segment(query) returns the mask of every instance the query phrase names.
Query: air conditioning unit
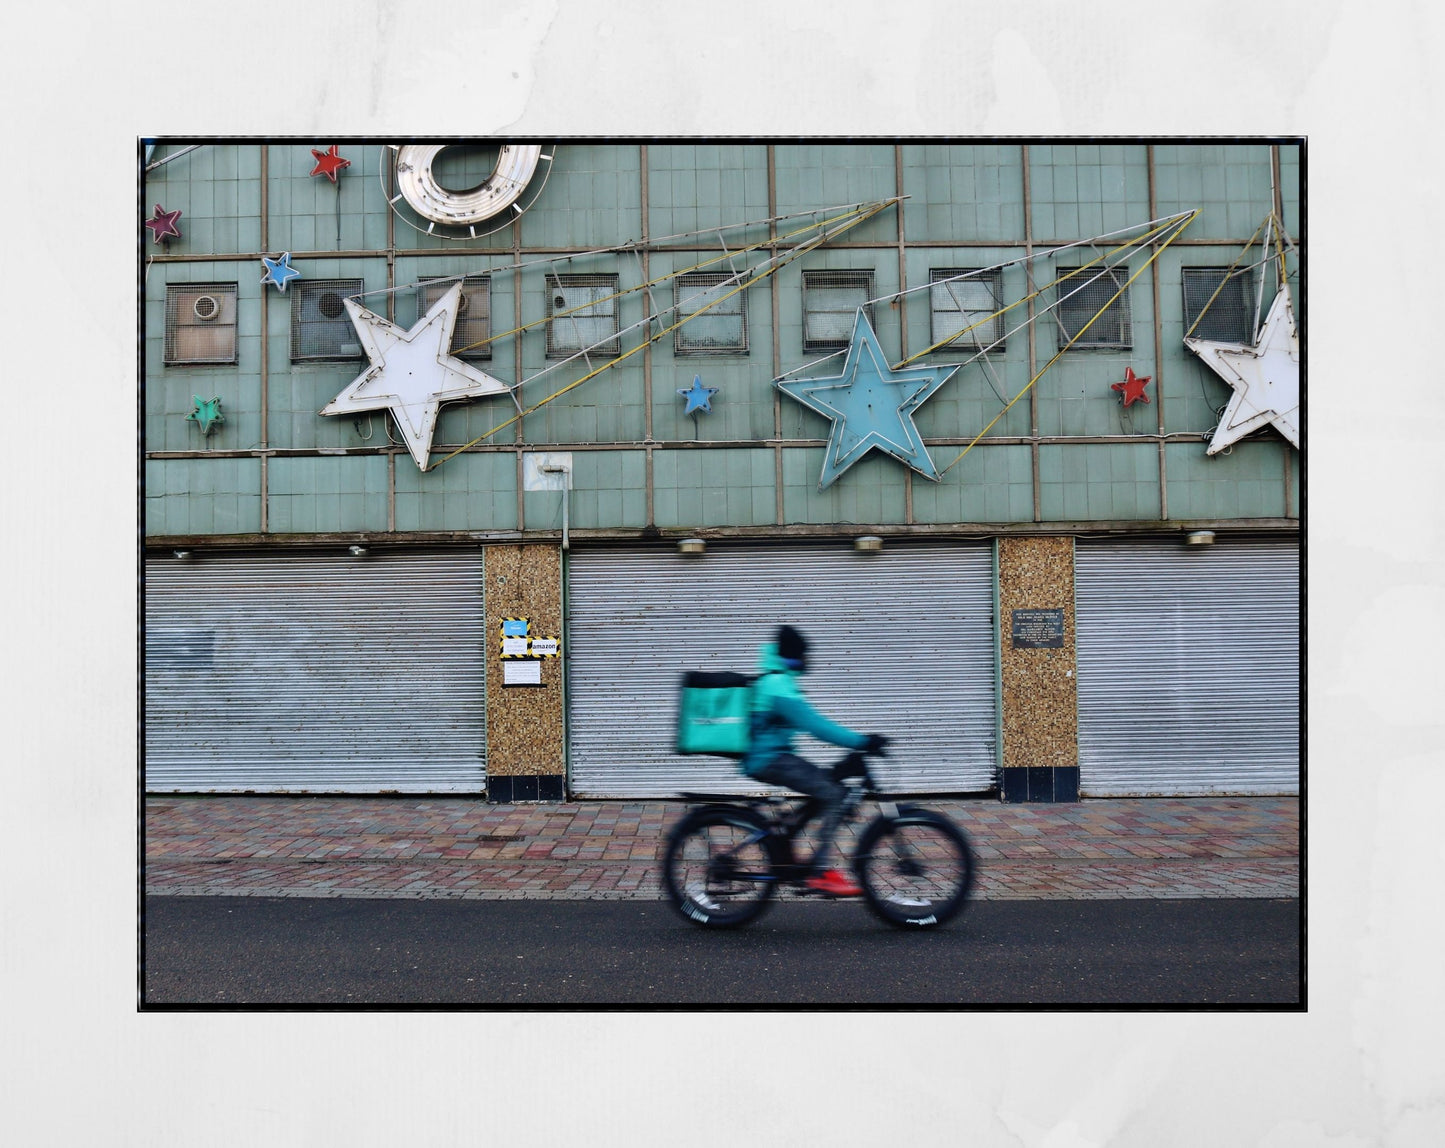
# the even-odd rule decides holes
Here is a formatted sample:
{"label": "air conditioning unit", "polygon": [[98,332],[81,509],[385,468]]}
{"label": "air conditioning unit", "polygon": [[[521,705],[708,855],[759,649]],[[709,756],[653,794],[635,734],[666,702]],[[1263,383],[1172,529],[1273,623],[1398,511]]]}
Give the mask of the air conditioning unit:
{"label": "air conditioning unit", "polygon": [[[451,352],[465,359],[490,360],[492,356],[490,315],[491,276],[468,276],[463,281],[458,315],[450,346]],[[450,278],[433,281],[422,281],[418,288],[418,320],[457,282]]]}
{"label": "air conditioning unit", "polygon": [[167,293],[165,363],[232,363],[236,361],[236,284],[187,284],[169,286]]}
{"label": "air conditioning unit", "polygon": [[362,346],[345,306],[345,298],[362,293],[364,286],[362,280],[314,280],[293,284],[291,355],[292,360],[359,358],[362,354]]}

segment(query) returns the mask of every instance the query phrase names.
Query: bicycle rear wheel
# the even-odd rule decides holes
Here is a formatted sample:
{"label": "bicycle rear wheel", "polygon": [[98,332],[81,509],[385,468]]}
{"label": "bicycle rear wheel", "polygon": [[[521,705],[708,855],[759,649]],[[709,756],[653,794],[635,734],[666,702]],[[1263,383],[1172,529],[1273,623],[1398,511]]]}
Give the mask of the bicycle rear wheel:
{"label": "bicycle rear wheel", "polygon": [[923,808],[902,806],[894,817],[880,816],[865,828],[855,853],[854,867],[869,908],[888,924],[903,928],[927,928],[942,925],[961,912],[972,883],[973,859],[966,837],[947,817]]}
{"label": "bicycle rear wheel", "polygon": [[664,886],[672,905],[688,920],[702,927],[723,928],[739,926],[759,916],[771,901],[776,888],[766,823],[748,810],[734,807],[707,807],[690,812],[669,834],[663,861]]}

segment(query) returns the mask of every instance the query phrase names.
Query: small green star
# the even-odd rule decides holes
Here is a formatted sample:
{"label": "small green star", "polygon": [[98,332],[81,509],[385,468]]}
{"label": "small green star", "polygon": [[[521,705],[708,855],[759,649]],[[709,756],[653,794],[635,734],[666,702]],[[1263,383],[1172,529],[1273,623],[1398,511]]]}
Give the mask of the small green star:
{"label": "small green star", "polygon": [[216,425],[225,421],[221,408],[221,401],[218,397],[214,397],[209,400],[203,400],[198,396],[193,396],[195,409],[185,417],[197,422],[203,434],[209,436],[214,430]]}

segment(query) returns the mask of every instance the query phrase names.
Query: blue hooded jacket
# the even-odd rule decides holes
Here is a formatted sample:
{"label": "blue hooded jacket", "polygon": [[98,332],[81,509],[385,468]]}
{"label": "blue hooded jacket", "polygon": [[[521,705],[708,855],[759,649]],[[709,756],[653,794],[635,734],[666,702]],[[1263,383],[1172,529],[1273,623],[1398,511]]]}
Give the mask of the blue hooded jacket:
{"label": "blue hooded jacket", "polygon": [[753,684],[751,698],[751,733],[749,749],[738,765],[747,776],[755,776],[781,753],[792,752],[794,732],[801,731],[823,741],[849,749],[861,749],[868,741],[867,735],[853,731],[826,718],[804,697],[798,684],[801,671],[793,668],[778,654],[776,643],[767,643],[761,649],[758,664],[759,676]]}

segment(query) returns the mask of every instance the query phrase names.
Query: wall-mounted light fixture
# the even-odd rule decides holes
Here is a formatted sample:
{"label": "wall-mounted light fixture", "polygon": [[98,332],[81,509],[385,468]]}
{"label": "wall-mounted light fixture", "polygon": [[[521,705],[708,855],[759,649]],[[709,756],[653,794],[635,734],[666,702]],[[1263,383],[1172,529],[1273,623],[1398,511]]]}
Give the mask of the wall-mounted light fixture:
{"label": "wall-mounted light fixture", "polygon": [[867,535],[854,538],[854,550],[863,553],[876,553],[881,551],[883,547],[883,541],[881,537],[873,535]]}
{"label": "wall-mounted light fixture", "polygon": [[190,561],[193,555],[192,551],[183,549],[173,550],[174,557],[179,561]]}
{"label": "wall-mounted light fixture", "polygon": [[706,544],[704,540],[699,538],[687,538],[679,541],[677,545],[679,553],[686,555],[702,555],[706,549]]}
{"label": "wall-mounted light fixture", "polygon": [[1205,546],[1212,545],[1215,540],[1215,535],[1213,531],[1203,530],[1189,532],[1185,537],[1186,544],[1193,546]]}
{"label": "wall-mounted light fixture", "polygon": [[363,545],[351,545],[348,550],[353,557],[362,558],[369,556],[369,548]]}

